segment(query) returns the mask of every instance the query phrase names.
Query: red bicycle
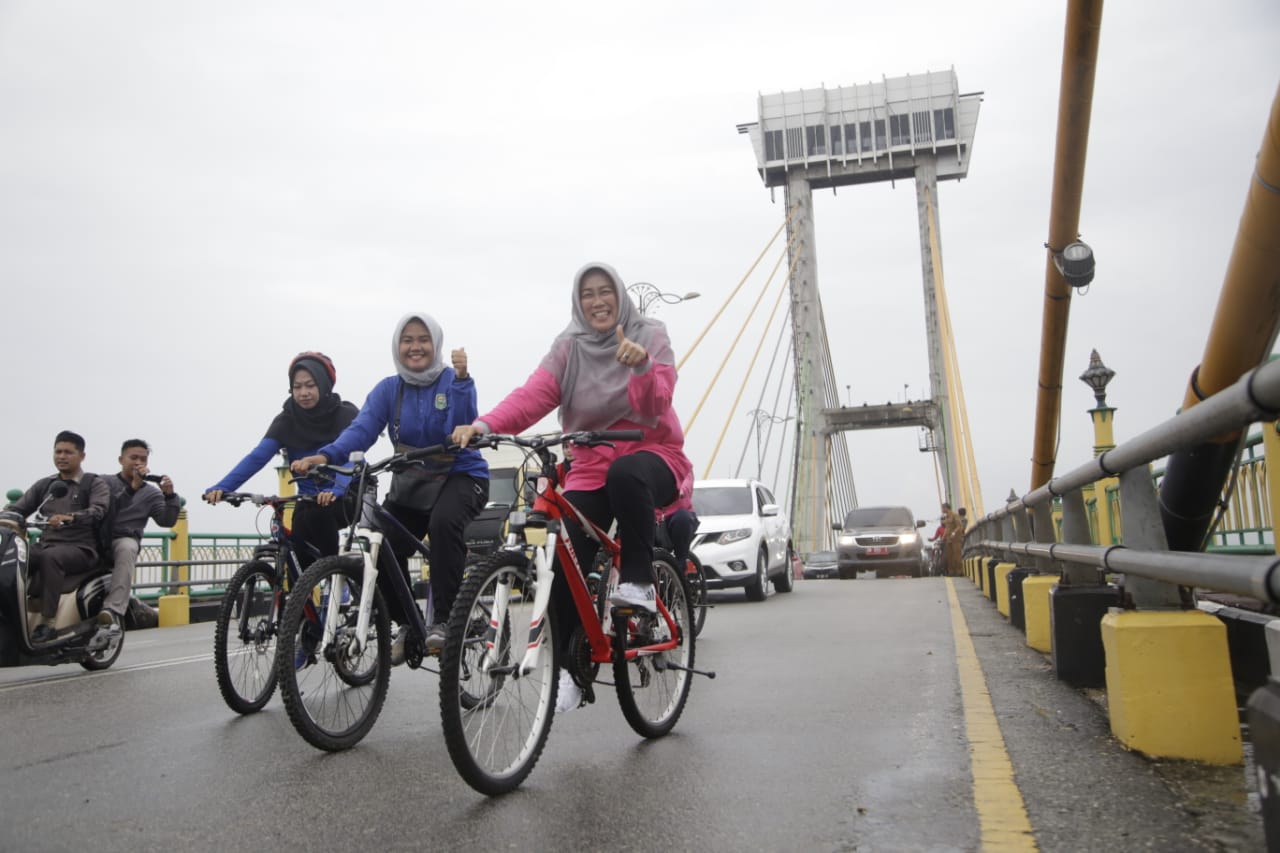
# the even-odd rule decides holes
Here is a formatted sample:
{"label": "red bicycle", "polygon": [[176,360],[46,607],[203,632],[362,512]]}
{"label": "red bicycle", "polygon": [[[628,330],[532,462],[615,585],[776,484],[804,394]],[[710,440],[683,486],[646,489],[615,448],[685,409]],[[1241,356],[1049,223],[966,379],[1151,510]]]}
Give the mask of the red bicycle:
{"label": "red bicycle", "polygon": [[[516,445],[537,462],[536,497],[530,510],[511,513],[506,544],[487,560],[470,567],[451,611],[448,639],[441,655],[440,706],[446,743],[457,771],[473,788],[490,796],[512,791],[528,776],[541,754],[553,721],[561,667],[569,672],[591,702],[601,665],[610,665],[620,707],[631,728],[647,739],[670,733],[686,705],[692,674],[715,675],[693,669],[695,657],[693,614],[684,572],[669,553],[655,549],[653,567],[658,611],[609,605],[620,562],[620,544],[573,506],[558,490],[561,471],[551,450],[563,444],[589,446],[640,439],[640,430],[583,432],[527,437],[491,435],[474,438],[472,446]],[[555,641],[554,612],[548,609],[553,581],[568,583],[581,623],[573,630],[566,661]],[[607,577],[589,580],[564,528],[574,525],[599,545],[611,568]],[[562,572],[553,573],[553,562],[558,559]]]}

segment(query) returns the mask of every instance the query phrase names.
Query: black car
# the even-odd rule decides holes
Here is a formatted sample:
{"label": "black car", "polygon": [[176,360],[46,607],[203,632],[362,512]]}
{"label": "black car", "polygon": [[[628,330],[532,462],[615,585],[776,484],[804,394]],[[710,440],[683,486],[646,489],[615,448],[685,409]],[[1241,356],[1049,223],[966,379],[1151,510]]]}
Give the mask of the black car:
{"label": "black car", "polygon": [[839,577],[843,579],[855,578],[859,572],[874,571],[877,578],[905,575],[912,577],[920,577],[925,574],[922,539],[918,529],[926,523],[922,520],[917,522],[907,507],[860,507],[848,512],[842,525],[832,525],[837,532],[837,556]]}

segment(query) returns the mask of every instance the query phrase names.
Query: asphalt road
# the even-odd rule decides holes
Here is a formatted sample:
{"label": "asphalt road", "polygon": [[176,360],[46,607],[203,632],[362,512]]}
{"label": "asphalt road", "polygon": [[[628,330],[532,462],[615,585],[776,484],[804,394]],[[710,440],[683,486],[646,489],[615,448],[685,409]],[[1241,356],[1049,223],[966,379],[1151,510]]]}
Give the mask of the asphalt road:
{"label": "asphalt road", "polygon": [[[75,667],[0,669],[0,851],[272,850],[978,850],[981,846],[945,579],[806,582],[755,605],[736,592],[719,593],[697,648],[697,665],[718,671],[716,680],[696,679],[685,714],[670,737],[645,743],[629,729],[607,687],[596,704],[557,718],[541,761],[518,792],[492,800],[475,793],[454,772],[441,735],[435,674],[395,669],[386,706],[370,735],[351,751],[330,755],[311,748],[293,731],[278,696],[259,714],[242,718],[224,706],[213,679],[211,624],[130,633],[116,667],[94,675]],[[1049,666],[966,580],[955,584],[1040,850],[1261,850],[1262,832],[1246,768],[1212,768],[1146,759],[1121,749],[1109,735],[1100,699],[1057,683]]]}

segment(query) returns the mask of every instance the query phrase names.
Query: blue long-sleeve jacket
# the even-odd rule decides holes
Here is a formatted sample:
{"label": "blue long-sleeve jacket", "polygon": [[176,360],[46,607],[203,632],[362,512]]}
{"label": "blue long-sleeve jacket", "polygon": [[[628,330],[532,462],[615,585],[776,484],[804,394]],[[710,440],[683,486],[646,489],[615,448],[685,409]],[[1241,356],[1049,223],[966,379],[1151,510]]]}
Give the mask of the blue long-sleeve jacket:
{"label": "blue long-sleeve jacket", "polygon": [[[205,490],[235,491],[271,461],[281,450],[283,444],[272,438],[264,437],[254,449],[248,454],[218,483]],[[300,494],[314,495],[326,490],[332,491],[339,496],[345,494],[350,478],[345,476],[336,476],[332,487],[324,487],[309,479],[298,479],[297,488]],[[319,448],[285,447],[288,460],[296,460],[319,452]]]}
{"label": "blue long-sleeve jacket", "polygon": [[[459,381],[451,368],[446,368],[431,386],[416,386],[405,383],[397,436],[391,436],[391,425],[395,423],[397,395],[402,381],[398,375],[388,377],[378,383],[370,393],[358,415],[337,439],[317,451],[335,464],[344,464],[352,451],[367,451],[385,429],[393,440],[419,448],[448,443],[455,426],[472,424],[479,414],[474,381],[469,377]],[[477,449],[465,449],[457,453],[451,471],[485,479],[489,477],[488,464]]]}

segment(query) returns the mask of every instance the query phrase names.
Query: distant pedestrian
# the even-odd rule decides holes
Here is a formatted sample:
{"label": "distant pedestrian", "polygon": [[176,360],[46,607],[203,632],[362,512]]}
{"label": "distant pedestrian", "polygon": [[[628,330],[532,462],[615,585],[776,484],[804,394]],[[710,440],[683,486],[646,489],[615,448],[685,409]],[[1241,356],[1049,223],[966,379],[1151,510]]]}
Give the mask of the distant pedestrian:
{"label": "distant pedestrian", "polygon": [[962,574],[962,550],[965,522],[961,515],[953,511],[949,503],[943,503],[944,512],[943,523],[945,530],[945,559],[946,571],[949,576],[958,576]]}

